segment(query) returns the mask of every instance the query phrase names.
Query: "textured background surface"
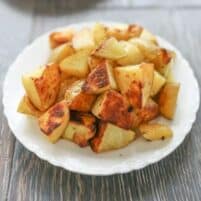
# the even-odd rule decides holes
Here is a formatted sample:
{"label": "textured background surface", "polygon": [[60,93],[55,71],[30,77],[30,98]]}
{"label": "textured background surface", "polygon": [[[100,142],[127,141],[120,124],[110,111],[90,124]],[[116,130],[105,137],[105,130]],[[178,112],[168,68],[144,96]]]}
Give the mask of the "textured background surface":
{"label": "textured background surface", "polygon": [[[165,159],[158,163],[139,171],[135,171],[128,174],[105,177],[86,176],[72,173],[62,169],[53,166],[41,160],[24,148],[13,136],[9,129],[3,114],[2,103],[0,106],[0,201],[95,201],[128,201],[132,200],[139,201],[165,201],[169,200],[186,201],[201,201],[201,127],[200,123],[201,117],[201,113],[199,109],[197,120],[188,136],[180,147]],[[25,46],[42,33],[55,27],[85,21],[95,21],[104,20],[128,22],[137,22],[148,28],[153,32],[160,35],[168,40],[181,50],[184,55],[190,62],[194,70],[200,85],[201,83],[201,72],[200,68],[201,58],[200,54],[201,38],[201,0],[168,0],[164,1],[154,0],[59,0],[0,0],[0,22],[1,26],[0,31],[0,82],[2,86],[6,71],[17,55]]]}

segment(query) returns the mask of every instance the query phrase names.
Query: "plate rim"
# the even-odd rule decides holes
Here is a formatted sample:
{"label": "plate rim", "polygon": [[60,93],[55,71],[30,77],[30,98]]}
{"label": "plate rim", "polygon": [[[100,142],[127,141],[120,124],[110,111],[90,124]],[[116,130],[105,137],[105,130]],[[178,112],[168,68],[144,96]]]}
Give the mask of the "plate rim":
{"label": "plate rim", "polygon": [[[81,23],[76,23],[67,25],[62,27],[58,27],[47,32],[37,37],[22,50],[18,55],[14,61],[9,67],[4,79],[2,89],[3,95],[2,93],[3,112],[5,117],[6,117],[8,125],[12,133],[21,144],[27,149],[38,156],[41,159],[46,161],[55,166],[60,167],[64,169],[72,172],[86,175],[103,176],[118,174],[126,173],[130,172],[134,170],[139,170],[157,162],[158,162],[175,151],[182,143],[187,135],[189,134],[196,119],[199,108],[200,102],[200,94],[199,85],[196,77],[194,72],[189,63],[183,56],[179,50],[173,45],[168,41],[159,36],[157,36],[158,39],[166,42],[172,46],[177,52],[177,53],[181,58],[191,73],[194,79],[194,86],[197,93],[196,102],[197,104],[195,108],[194,106],[193,116],[189,121],[188,127],[186,127],[185,133],[186,134],[181,137],[179,142],[175,144],[175,145],[172,149],[165,152],[165,155],[164,153],[159,157],[157,159],[153,158],[153,160],[149,160],[145,162],[142,164],[138,165],[138,167],[134,167],[131,165],[125,165],[121,166],[121,169],[117,170],[111,169],[113,170],[107,169],[107,171],[99,172],[92,171],[88,172],[84,169],[84,172],[81,167],[79,170],[77,168],[76,170],[71,167],[67,167],[63,164],[57,160],[56,161],[53,157],[49,158],[44,151],[39,150],[34,148],[34,146],[27,146],[25,142],[14,132],[14,128],[11,121],[9,121],[8,114],[6,107],[7,107],[6,100],[6,88],[8,81],[9,83],[8,76],[11,70],[15,65],[15,64],[20,58],[28,49],[32,47],[32,45],[42,38],[46,36],[51,32],[69,28],[70,27],[76,27],[91,26],[97,22],[83,22]],[[99,22],[110,26],[111,26],[122,24],[120,25],[126,25],[126,23],[104,21]]]}

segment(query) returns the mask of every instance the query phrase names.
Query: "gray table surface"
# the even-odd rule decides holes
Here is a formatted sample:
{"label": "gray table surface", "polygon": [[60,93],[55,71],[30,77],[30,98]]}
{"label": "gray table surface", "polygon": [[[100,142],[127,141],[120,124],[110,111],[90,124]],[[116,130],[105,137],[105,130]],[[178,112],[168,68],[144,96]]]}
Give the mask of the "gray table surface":
{"label": "gray table surface", "polygon": [[[14,137],[11,132],[3,115],[2,103],[0,105],[0,201],[71,201],[75,200],[90,201],[96,201],[100,200],[105,201],[125,201],[129,200],[142,201],[165,201],[170,200],[185,201],[201,201],[201,127],[200,123],[201,117],[201,111],[198,112],[197,119],[190,133],[186,138],[182,145],[169,156],[158,163],[149,166],[141,170],[132,172],[127,174],[102,177],[88,176],[72,173],[61,168],[55,167],[40,159],[32,153],[25,149]],[[0,0],[0,81],[2,87],[5,74],[9,66],[24,47],[43,32],[59,26],[85,21],[99,21],[104,20],[128,22],[130,23],[137,22],[141,24],[170,41],[177,47],[190,62],[200,85],[201,81],[201,0],[173,0],[169,1],[149,0],[48,0]],[[2,91],[0,95],[2,98]]]}

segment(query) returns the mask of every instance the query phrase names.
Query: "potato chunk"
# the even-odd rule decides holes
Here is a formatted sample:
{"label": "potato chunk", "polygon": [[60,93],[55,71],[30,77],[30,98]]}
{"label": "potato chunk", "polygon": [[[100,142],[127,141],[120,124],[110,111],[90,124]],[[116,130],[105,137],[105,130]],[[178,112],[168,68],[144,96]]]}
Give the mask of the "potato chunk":
{"label": "potato chunk", "polygon": [[142,39],[150,42],[156,45],[157,45],[157,40],[155,36],[150,32],[146,29],[143,29],[143,30],[140,35],[140,39]]}
{"label": "potato chunk", "polygon": [[97,47],[92,54],[93,55],[104,58],[109,59],[115,60],[123,57],[126,56],[126,51],[121,43],[120,43],[114,38],[110,38],[104,41]]}
{"label": "potato chunk", "polygon": [[84,80],[79,80],[75,82],[67,89],[67,90],[65,94],[65,99],[69,105],[69,108],[72,110],[84,112],[86,112],[90,111],[93,104],[96,98],[96,96],[95,95],[87,94],[82,91],[82,87],[84,83]]}
{"label": "potato chunk", "polygon": [[169,82],[168,84],[167,82],[161,91],[159,95],[159,102],[158,100],[159,105],[160,113],[165,117],[168,119],[173,119],[175,112],[177,99],[180,85],[177,83]]}
{"label": "potato chunk", "polygon": [[99,94],[109,89],[116,89],[117,87],[116,82],[114,78],[113,71],[113,69],[109,62],[105,61],[103,61],[100,65],[91,71],[82,87],[83,92],[90,94]]}
{"label": "potato chunk", "polygon": [[124,96],[113,90],[109,90],[111,91],[108,91],[98,97],[92,109],[92,113],[98,118],[115,124],[120,127],[127,129],[131,128],[133,123],[133,117],[128,103]]}
{"label": "potato chunk", "polygon": [[54,32],[50,34],[49,39],[51,48],[55,48],[62,44],[69,42],[72,40],[74,33],[74,31],[69,29],[69,30],[61,32]]}
{"label": "potato chunk", "polygon": [[93,151],[98,153],[106,151],[108,151],[121,148],[124,147],[134,140],[135,136],[135,132],[131,130],[126,130],[109,123],[103,122],[101,122],[99,126],[99,128],[98,133],[96,137],[92,139],[91,143],[91,147]]}
{"label": "potato chunk", "polygon": [[94,39],[96,44],[98,45],[107,38],[106,28],[103,24],[97,23],[96,23],[93,28],[93,33]]}
{"label": "potato chunk", "polygon": [[82,51],[77,52],[74,54],[70,56],[63,60],[60,64],[60,69],[65,73],[70,76],[73,76],[81,78],[86,77],[89,72],[88,63],[88,61],[89,51],[82,50]]}
{"label": "potato chunk", "polygon": [[86,113],[79,113],[71,112],[71,119],[69,122],[64,134],[63,133],[63,138],[70,140],[74,142],[80,146],[83,147],[88,145],[88,141],[93,137],[94,137],[96,131],[96,127],[95,124],[96,120],[94,116],[90,114]]}
{"label": "potato chunk", "polygon": [[23,96],[18,106],[17,112],[24,114],[33,116],[38,117],[43,113],[36,108],[34,106],[26,95],[24,96]]}
{"label": "potato chunk", "polygon": [[105,59],[103,58],[97,57],[93,55],[90,55],[88,58],[88,64],[91,72],[94,68],[95,68],[99,66],[101,66],[99,65],[105,61]]}
{"label": "potato chunk", "polygon": [[60,138],[64,131],[66,127],[69,120],[69,110],[66,101],[62,101],[62,102],[57,103],[48,110],[41,116],[39,118],[39,126],[41,130],[49,140],[53,143],[57,141]]}
{"label": "potato chunk", "polygon": [[59,64],[62,60],[71,55],[75,52],[71,44],[70,43],[66,43],[64,44],[63,44],[59,46],[52,50],[52,52],[50,56],[49,61],[50,62],[58,63]]}
{"label": "potato chunk", "polygon": [[152,141],[155,140],[162,140],[168,138],[172,136],[172,132],[171,128],[168,127],[168,126],[156,123],[151,123],[153,124],[144,124],[140,125],[139,129],[145,139]]}
{"label": "potato chunk", "polygon": [[85,49],[92,50],[95,45],[93,34],[91,30],[87,28],[84,28],[74,34],[72,41],[72,44],[75,50],[80,50]]}
{"label": "potato chunk", "polygon": [[61,79],[58,65],[51,63],[53,64],[48,64],[45,68],[41,69],[40,69],[32,74],[28,75],[23,75],[22,79],[23,85],[27,94],[27,95],[35,107],[39,109],[40,111],[44,111],[48,109],[55,102],[58,92],[59,92],[60,80]]}

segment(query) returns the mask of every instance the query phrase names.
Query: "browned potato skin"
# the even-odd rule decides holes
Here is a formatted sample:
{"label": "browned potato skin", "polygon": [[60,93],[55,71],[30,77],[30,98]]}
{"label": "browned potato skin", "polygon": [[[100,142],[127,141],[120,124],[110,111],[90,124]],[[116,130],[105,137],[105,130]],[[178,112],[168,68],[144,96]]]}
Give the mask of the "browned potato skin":
{"label": "browned potato skin", "polygon": [[57,103],[48,110],[41,116],[39,118],[39,126],[41,130],[48,138],[51,142],[56,142],[60,137],[62,135],[65,128],[69,119],[69,112],[68,107],[66,101],[62,101],[58,103]]}
{"label": "browned potato skin", "polygon": [[113,123],[118,126],[122,128],[129,129],[132,127],[133,119],[132,114],[129,109],[130,108],[126,98],[116,91],[112,90],[108,91],[104,94],[104,99],[99,109],[98,115],[101,120],[106,121]]}
{"label": "browned potato skin", "polygon": [[34,106],[29,99],[28,96],[25,95],[21,100],[18,106],[17,112],[24,114],[29,115],[36,117],[38,117],[43,113],[40,111],[35,107]]}
{"label": "browned potato skin", "polygon": [[65,99],[68,103],[69,104],[69,108],[72,110],[83,112],[88,112],[90,111],[93,104],[96,98],[96,96],[95,95],[87,94],[82,91],[82,86],[84,82],[84,80],[79,80],[75,82],[67,89],[67,90],[65,94]]}
{"label": "browned potato skin", "polygon": [[110,28],[107,27],[106,30],[107,36],[110,37],[114,37],[118,40],[129,40],[130,38],[139,37],[142,32],[143,28],[141,26],[134,24],[130,24],[126,29]]}
{"label": "browned potato skin", "polygon": [[72,40],[73,36],[74,35],[72,31],[68,31],[66,32],[54,32],[50,34],[49,39],[51,48],[53,49],[57,47],[62,44],[69,42]]}
{"label": "browned potato skin", "polygon": [[178,83],[168,82],[170,83],[166,83],[164,87],[162,89],[159,95],[159,99],[158,101],[160,112],[162,115],[168,119],[173,119],[175,112],[177,99],[180,85]]}
{"label": "browned potato skin", "polygon": [[88,60],[88,64],[91,71],[95,68],[98,67],[101,63],[105,61],[105,59],[97,57],[93,55],[89,56]]}

